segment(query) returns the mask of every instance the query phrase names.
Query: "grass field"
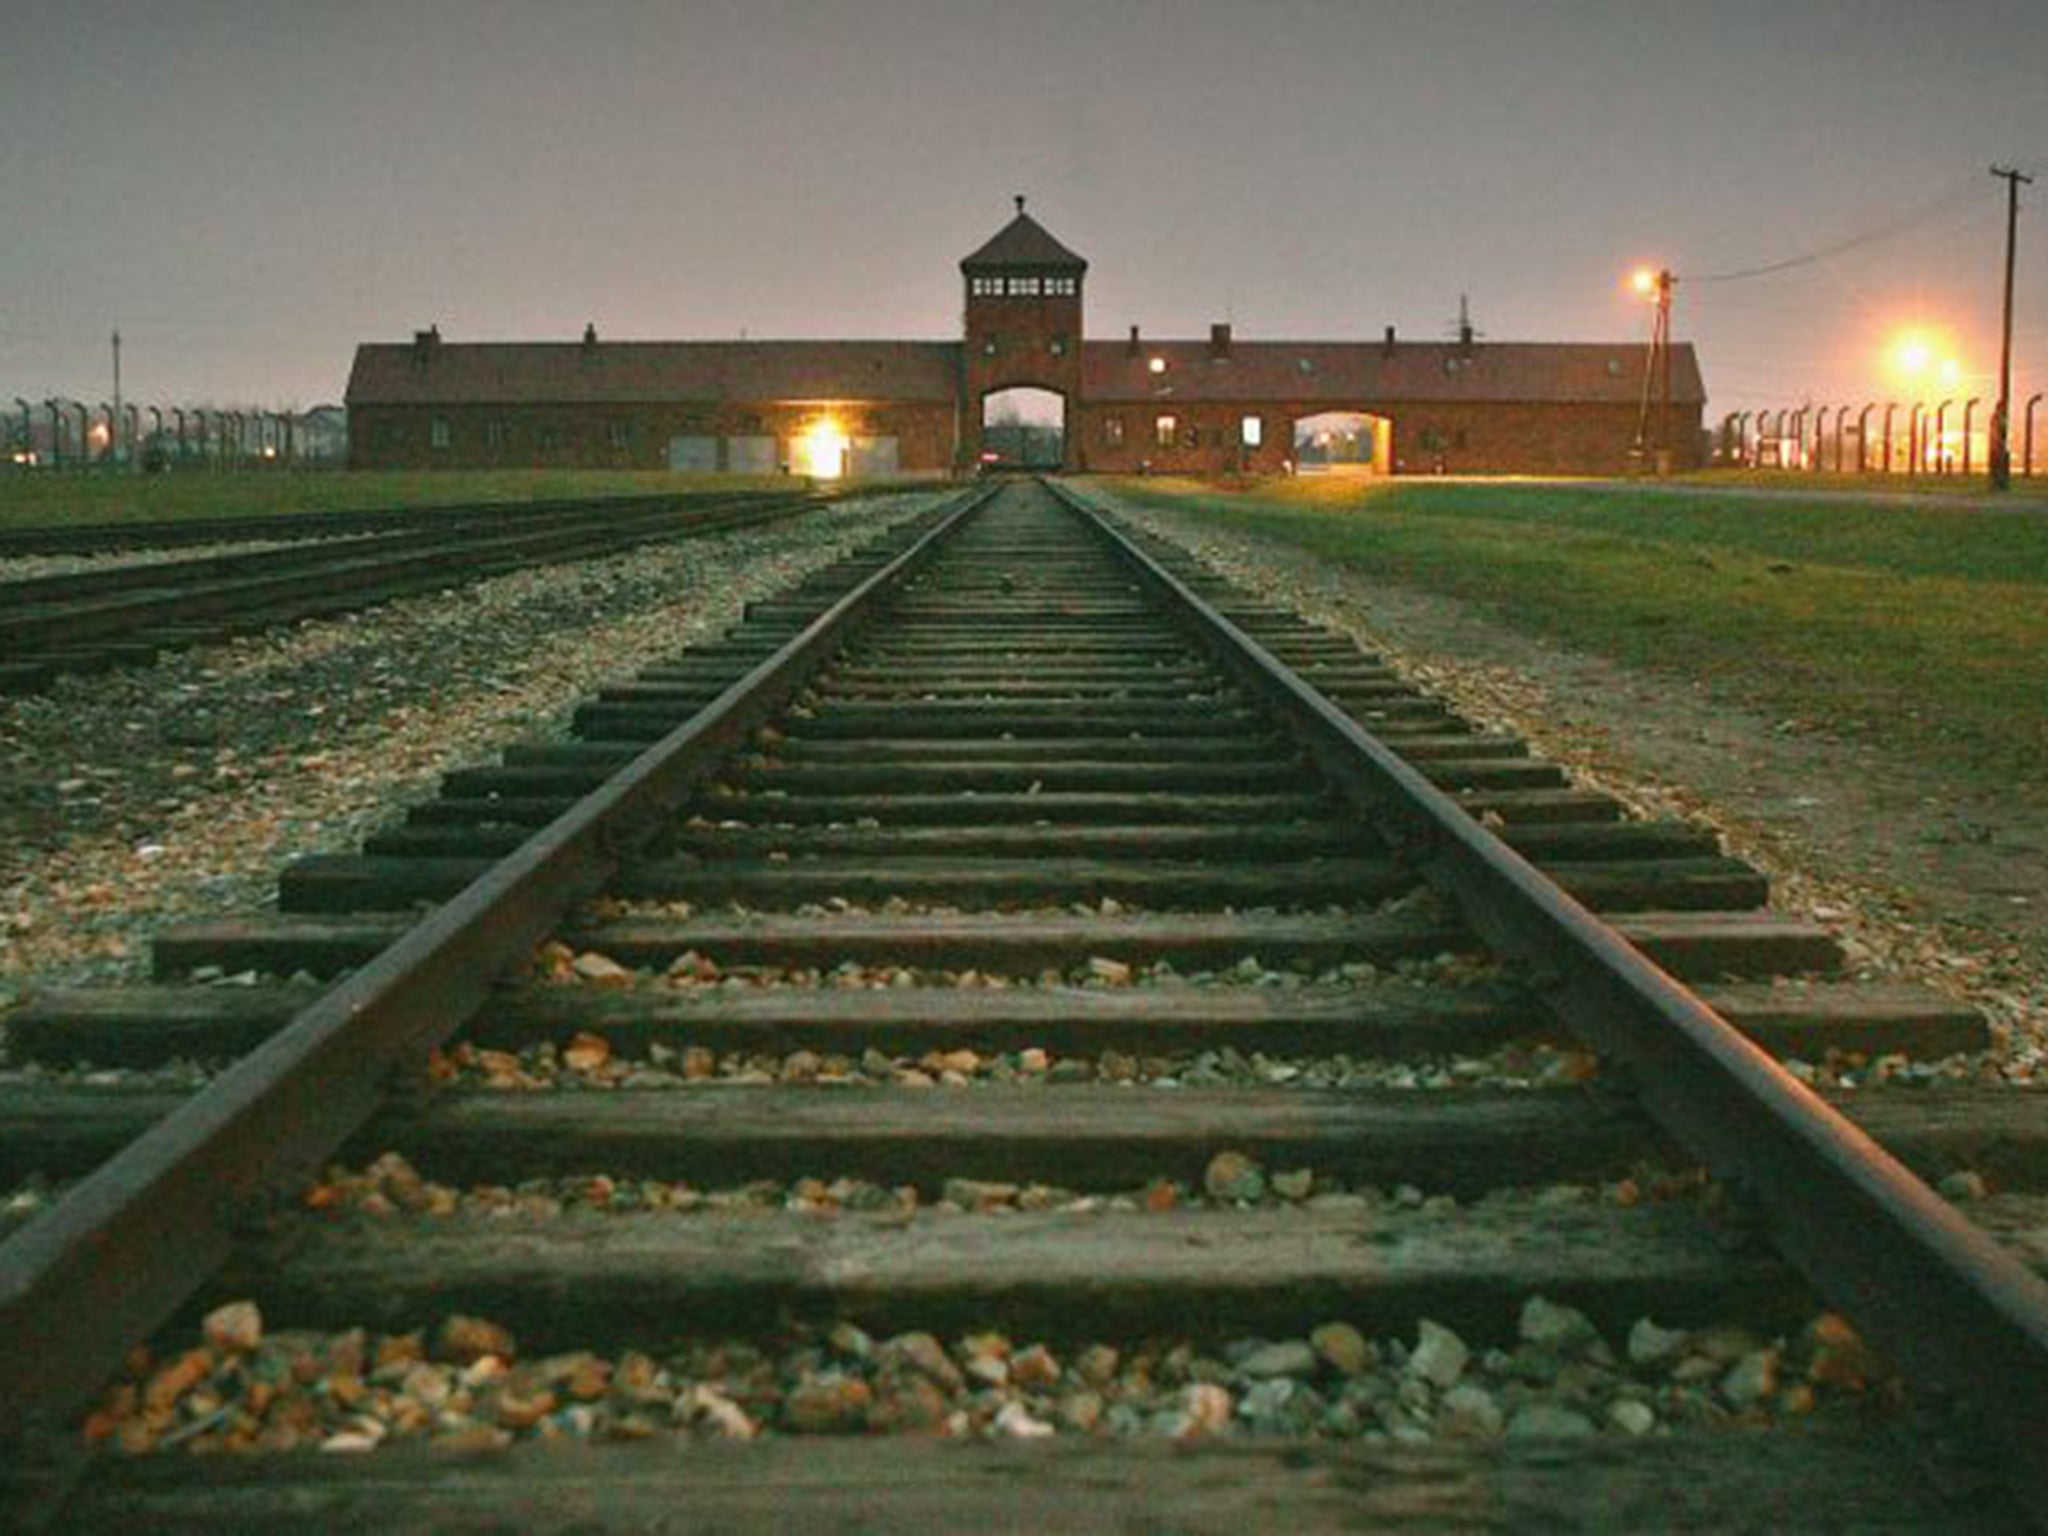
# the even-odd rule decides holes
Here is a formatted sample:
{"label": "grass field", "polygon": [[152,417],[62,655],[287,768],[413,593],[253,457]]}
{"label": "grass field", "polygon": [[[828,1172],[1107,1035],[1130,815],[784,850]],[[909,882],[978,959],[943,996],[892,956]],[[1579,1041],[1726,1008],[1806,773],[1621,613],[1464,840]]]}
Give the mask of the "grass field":
{"label": "grass field", "polygon": [[173,519],[181,520],[296,512],[371,509],[412,505],[531,501],[564,497],[752,487],[798,487],[804,482],[784,477],[673,475],[658,471],[558,470],[382,472],[264,470],[235,473],[185,472],[151,476],[127,474],[0,474],[0,528]]}
{"label": "grass field", "polygon": [[1116,481],[1126,497],[1243,525],[1386,581],[1456,596],[1512,624],[1634,666],[1707,683],[1730,700],[1929,755],[1976,782],[2041,787],[2048,753],[2048,519],[1829,499],[1811,504],[1751,498],[1641,497],[1559,487],[1291,481],[1230,494],[1185,481]]}
{"label": "grass field", "polygon": [[[1981,462],[1967,475],[1857,473],[1811,472],[1788,469],[1766,468],[1750,469],[1718,468],[1673,476],[1673,483],[1692,486],[1735,486],[1794,491],[1811,491],[1823,495],[1850,492],[1936,495],[1946,497],[1981,497],[1989,503],[1998,499],[1987,487],[1987,470]],[[2019,472],[2019,451],[2015,447],[2011,496],[2025,500],[2048,500],[2048,473],[2028,476]],[[2048,462],[2037,448],[2037,462],[2048,471]]]}

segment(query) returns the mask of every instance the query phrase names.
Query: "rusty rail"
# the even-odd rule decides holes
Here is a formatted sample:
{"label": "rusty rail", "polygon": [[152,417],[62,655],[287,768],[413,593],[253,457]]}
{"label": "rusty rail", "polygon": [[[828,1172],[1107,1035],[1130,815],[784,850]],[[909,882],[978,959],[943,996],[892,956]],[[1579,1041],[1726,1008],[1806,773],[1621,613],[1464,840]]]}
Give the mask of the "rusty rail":
{"label": "rusty rail", "polygon": [[1646,1111],[1719,1178],[1752,1199],[1774,1246],[1920,1386],[1951,1395],[1999,1447],[1999,1470],[2034,1519],[2048,1525],[2048,1285],[1887,1152],[1370,733],[1334,706],[1072,490],[1055,484],[1055,493],[1081,513],[1252,694],[1271,706],[1323,768],[1501,955],[1525,965],[1547,1007],[1611,1062],[1620,1063]]}
{"label": "rusty rail", "polygon": [[979,489],[958,495],[907,548],[844,595],[740,680],[465,888],[64,1196],[0,1248],[0,1439],[13,1438],[75,1410],[117,1366],[127,1350],[170,1315],[225,1259],[238,1235],[319,1166],[386,1098],[399,1074],[463,1025],[485,999],[494,979],[526,957],[572,905],[600,889],[646,826],[797,692],[850,634],[989,494]]}

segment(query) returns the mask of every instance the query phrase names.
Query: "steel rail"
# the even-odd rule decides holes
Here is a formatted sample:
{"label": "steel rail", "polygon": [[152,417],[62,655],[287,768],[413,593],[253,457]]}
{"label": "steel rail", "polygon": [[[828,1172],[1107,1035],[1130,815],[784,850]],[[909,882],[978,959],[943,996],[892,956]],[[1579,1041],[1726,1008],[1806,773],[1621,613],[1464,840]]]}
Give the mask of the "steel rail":
{"label": "steel rail", "polygon": [[[28,649],[38,642],[80,642],[131,631],[138,622],[229,617],[305,597],[373,597],[389,588],[463,582],[539,564],[600,557],[647,545],[754,527],[816,509],[824,504],[806,496],[787,499],[642,514],[621,525],[605,526],[580,518],[544,528],[527,527],[469,537],[401,535],[395,547],[378,539],[346,541],[345,547],[292,545],[271,560],[267,553],[238,557],[247,567],[230,575],[178,584],[175,571],[136,589],[86,593],[78,601],[31,605],[17,611],[0,611],[0,639]],[[0,586],[0,600],[12,600],[14,592]],[[63,578],[32,578],[40,586]],[[164,569],[162,565],[137,568],[145,573]]]}
{"label": "steel rail", "polygon": [[1615,1065],[1649,1114],[1718,1177],[1751,1199],[1774,1246],[1919,1386],[1950,1394],[2002,1451],[1997,1468],[2036,1522],[2048,1523],[2048,1284],[1608,925],[1579,904],[1366,729],[1352,720],[1071,489],[1055,485],[1054,492],[1083,516],[1232,674],[1283,718],[1319,764],[1498,953],[1525,966],[1546,1006]]}
{"label": "steel rail", "polygon": [[[527,501],[435,503],[343,511],[261,512],[218,518],[95,523],[0,529],[0,558],[44,554],[94,554],[130,549],[265,539],[293,540],[387,533],[434,526],[438,521],[462,527],[461,518],[485,520],[498,526],[570,512],[655,511],[668,504],[788,494],[785,488],[747,488],[712,491],[665,491]],[[828,499],[842,492],[823,492]]]}
{"label": "steel rail", "polygon": [[299,1013],[285,1026],[0,1246],[0,1440],[19,1437],[75,1411],[119,1364],[128,1348],[171,1315],[226,1258],[234,1241],[360,1127],[428,1048],[452,1035],[483,1004],[495,979],[528,956],[573,904],[600,890],[651,823],[791,698],[892,591],[988,498],[986,489],[961,493],[915,540],[699,711]]}

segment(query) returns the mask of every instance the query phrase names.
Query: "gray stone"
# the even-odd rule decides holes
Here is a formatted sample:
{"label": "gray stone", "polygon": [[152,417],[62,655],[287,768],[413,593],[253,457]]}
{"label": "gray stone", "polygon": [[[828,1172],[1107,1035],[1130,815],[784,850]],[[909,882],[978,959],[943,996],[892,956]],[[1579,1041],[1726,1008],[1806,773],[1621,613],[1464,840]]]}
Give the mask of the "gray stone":
{"label": "gray stone", "polygon": [[1627,1340],[1627,1355],[1632,1364],[1642,1367],[1663,1365],[1677,1356],[1684,1348],[1688,1336],[1683,1330],[1670,1330],[1661,1327],[1648,1318],[1638,1320],[1632,1327]]}
{"label": "gray stone", "polygon": [[1632,1436],[1639,1436],[1649,1433],[1656,1425],[1656,1414],[1648,1404],[1632,1399],[1621,1399],[1611,1404],[1606,1415],[1608,1423],[1623,1433]]}
{"label": "gray stone", "polygon": [[1501,1432],[1504,1420],[1502,1409],[1489,1391],[1474,1383],[1461,1383],[1444,1393],[1435,1422],[1440,1433],[1471,1438],[1491,1437]]}
{"label": "gray stone", "polygon": [[1447,1389],[1457,1383],[1464,1371],[1470,1355],[1469,1349],[1456,1333],[1428,1319],[1419,1323],[1417,1344],[1409,1356],[1406,1367],[1408,1374],[1426,1381],[1439,1389]]}
{"label": "gray stone", "polygon": [[1519,1322],[1519,1335],[1525,1342],[1557,1348],[1571,1348],[1589,1344],[1598,1338],[1597,1330],[1588,1318],[1576,1309],[1536,1296],[1524,1303]]}
{"label": "gray stone", "polygon": [[1778,1355],[1774,1349],[1762,1349],[1747,1355],[1730,1368],[1721,1381],[1720,1390],[1725,1400],[1738,1409],[1753,1406],[1769,1396],[1776,1390],[1778,1374]]}
{"label": "gray stone", "polygon": [[1282,1377],[1305,1378],[1314,1375],[1318,1366],[1318,1353],[1309,1343],[1298,1340],[1288,1340],[1266,1345],[1252,1352],[1238,1362],[1238,1368],[1243,1374],[1256,1380]]}

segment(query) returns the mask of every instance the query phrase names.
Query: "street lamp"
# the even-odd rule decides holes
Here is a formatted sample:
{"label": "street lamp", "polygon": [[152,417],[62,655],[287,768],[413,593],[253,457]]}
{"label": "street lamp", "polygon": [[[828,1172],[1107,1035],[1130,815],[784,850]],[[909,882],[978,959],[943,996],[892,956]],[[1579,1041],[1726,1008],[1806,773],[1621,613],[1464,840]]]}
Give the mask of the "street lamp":
{"label": "street lamp", "polygon": [[1656,381],[1658,418],[1657,473],[1668,474],[1672,468],[1673,450],[1671,427],[1671,372],[1670,329],[1672,298],[1676,277],[1668,268],[1638,268],[1630,282],[1635,292],[1655,305],[1650,351],[1646,358],[1643,400],[1636,438],[1636,452],[1639,459],[1645,454],[1652,381]]}

